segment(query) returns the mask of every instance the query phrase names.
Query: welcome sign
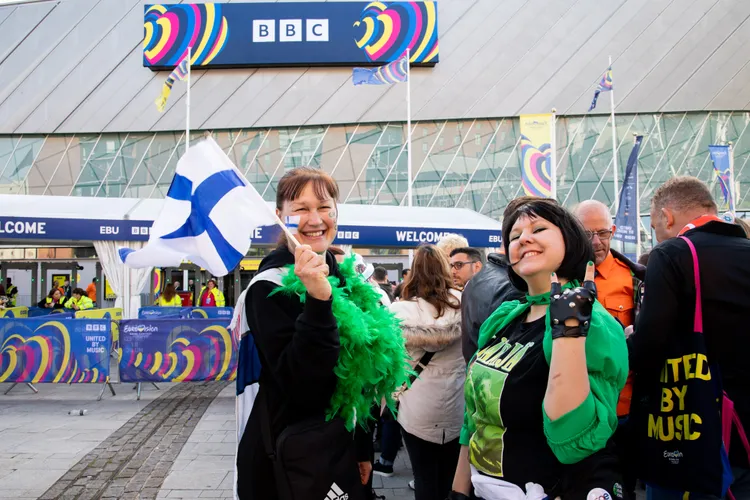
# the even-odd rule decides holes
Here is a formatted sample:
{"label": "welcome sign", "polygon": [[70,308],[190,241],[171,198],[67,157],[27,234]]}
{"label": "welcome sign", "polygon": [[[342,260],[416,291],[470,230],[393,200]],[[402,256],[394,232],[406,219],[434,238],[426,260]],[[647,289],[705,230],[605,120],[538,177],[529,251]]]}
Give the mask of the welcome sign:
{"label": "welcome sign", "polygon": [[143,56],[143,66],[156,70],[174,68],[191,47],[191,65],[199,68],[317,65],[378,65],[398,59],[409,49],[411,64],[431,66],[438,62],[438,2],[377,2],[303,2],[168,4],[145,5]]}

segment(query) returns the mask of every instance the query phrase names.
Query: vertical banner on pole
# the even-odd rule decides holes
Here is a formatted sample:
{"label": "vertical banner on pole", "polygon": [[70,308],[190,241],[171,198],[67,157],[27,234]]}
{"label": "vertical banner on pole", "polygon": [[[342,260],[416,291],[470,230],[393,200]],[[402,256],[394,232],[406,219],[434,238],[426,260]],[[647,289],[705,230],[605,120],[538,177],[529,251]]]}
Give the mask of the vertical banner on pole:
{"label": "vertical banner on pole", "polygon": [[709,150],[713,165],[714,172],[716,173],[724,198],[724,202],[728,204],[729,211],[733,214],[735,213],[735,202],[733,194],[733,184],[734,180],[732,175],[731,166],[730,146],[726,145],[710,145]]}
{"label": "vertical banner on pole", "polygon": [[554,134],[554,118],[553,114],[520,115],[520,128],[521,166],[522,184],[525,194],[529,196],[553,197],[553,175],[552,152],[554,148],[553,140]]}
{"label": "vertical banner on pole", "polygon": [[[638,135],[636,139],[628,160],[625,176],[623,180],[615,221],[616,231],[613,238],[619,241],[637,244],[638,242],[639,221],[638,192],[638,160],[639,152],[643,136]],[[637,258],[635,253],[631,253],[625,252],[626,256],[632,260]]]}

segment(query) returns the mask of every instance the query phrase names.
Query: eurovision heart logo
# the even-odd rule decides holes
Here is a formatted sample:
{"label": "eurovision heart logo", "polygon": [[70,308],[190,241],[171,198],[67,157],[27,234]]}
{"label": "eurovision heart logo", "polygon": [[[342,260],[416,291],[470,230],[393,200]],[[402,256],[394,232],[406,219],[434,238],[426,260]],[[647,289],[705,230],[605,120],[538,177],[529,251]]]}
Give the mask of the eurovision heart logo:
{"label": "eurovision heart logo", "polygon": [[411,62],[436,62],[438,53],[437,24],[437,8],[435,2],[400,2],[394,3],[372,2],[366,6],[360,15],[360,19],[353,24],[355,41],[358,47],[363,50],[370,61],[387,62],[400,58],[409,49]]}
{"label": "eurovision heart logo", "polygon": [[[66,326],[61,321],[47,321],[27,336],[20,333],[9,333],[0,348],[0,382],[37,383],[102,383],[107,377],[95,367],[83,369],[72,352],[70,335]],[[5,332],[19,332],[30,329],[20,323],[10,323]]]}
{"label": "eurovision heart logo", "polygon": [[525,193],[530,196],[549,197],[551,192],[551,171],[550,167],[551,159],[551,149],[549,144],[543,144],[537,148],[531,142],[528,138],[522,135],[520,144],[522,161],[523,177],[522,183]]}
{"label": "eurovision heart logo", "polygon": [[229,34],[228,20],[221,13],[221,4],[208,3],[204,4],[154,5],[148,8],[145,14],[144,25],[144,59],[151,66],[175,66],[186,56],[188,47],[192,47],[191,58],[191,65],[205,65],[211,62],[223,49]]}
{"label": "eurovision heart logo", "polygon": [[144,343],[136,347],[130,344],[123,346],[120,367],[123,379],[128,379],[134,372],[133,368],[140,370],[141,376],[137,379],[142,380],[144,376],[155,381],[172,381],[177,382],[203,380],[232,380],[236,379],[237,363],[236,355],[237,349],[234,339],[225,326],[213,325],[207,327],[198,333],[193,330],[193,335],[186,335],[182,325],[178,334],[165,350],[155,349]]}

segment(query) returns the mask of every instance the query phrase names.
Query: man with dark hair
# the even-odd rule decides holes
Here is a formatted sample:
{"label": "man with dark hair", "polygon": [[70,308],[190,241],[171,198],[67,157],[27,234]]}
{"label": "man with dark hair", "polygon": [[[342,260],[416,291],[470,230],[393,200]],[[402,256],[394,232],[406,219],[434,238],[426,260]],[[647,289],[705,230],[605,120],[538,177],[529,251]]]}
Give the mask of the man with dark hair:
{"label": "man with dark hair", "polygon": [[[734,402],[740,421],[746,430],[750,430],[750,363],[745,359],[750,347],[747,325],[750,315],[750,243],[741,227],[724,221],[717,216],[717,207],[707,186],[695,177],[674,177],[658,188],[652,198],[650,214],[658,245],[650,252],[645,282],[646,294],[636,323],[635,332],[630,338],[631,367],[635,373],[634,401],[639,401],[641,391],[655,390],[653,385],[659,383],[661,370],[665,368],[670,347],[677,345],[685,335],[693,335],[695,296],[693,256],[687,243],[677,236],[685,236],[694,245],[699,261],[704,339],[711,367],[718,366],[715,376],[720,376],[724,391]],[[736,498],[750,498],[750,466],[747,453],[737,433],[732,433],[729,459],[734,477],[731,489]],[[656,482],[649,498],[658,499],[672,498],[670,493],[655,487],[660,485]]]}
{"label": "man with dark hair", "polygon": [[393,293],[393,288],[388,280],[388,274],[386,269],[379,266],[374,268],[373,274],[371,279],[386,293],[390,301],[392,302],[394,298]]}
{"label": "man with dark hair", "polygon": [[402,277],[401,281],[396,287],[393,294],[394,299],[398,299],[400,298],[403,287],[403,285],[407,278],[409,274],[410,269],[406,269],[402,270]]}
{"label": "man with dark hair", "polygon": [[462,247],[451,250],[450,257],[450,263],[451,271],[454,283],[459,289],[463,289],[472,277],[482,269],[483,265],[482,253],[476,249],[468,247]]}

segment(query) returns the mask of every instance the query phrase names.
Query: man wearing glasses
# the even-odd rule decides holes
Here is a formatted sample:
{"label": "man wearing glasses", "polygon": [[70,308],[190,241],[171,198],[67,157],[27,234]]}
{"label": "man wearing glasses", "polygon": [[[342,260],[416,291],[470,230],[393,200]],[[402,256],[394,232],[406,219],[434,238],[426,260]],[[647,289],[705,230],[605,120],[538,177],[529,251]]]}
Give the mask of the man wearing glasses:
{"label": "man wearing glasses", "polygon": [[483,266],[482,255],[477,249],[466,247],[454,249],[450,254],[450,264],[454,285],[462,290],[473,276],[481,270]]}

